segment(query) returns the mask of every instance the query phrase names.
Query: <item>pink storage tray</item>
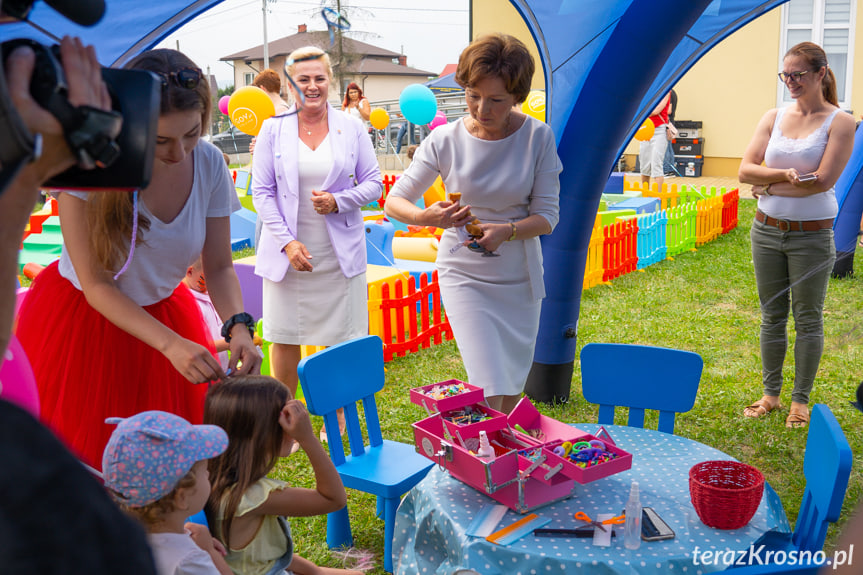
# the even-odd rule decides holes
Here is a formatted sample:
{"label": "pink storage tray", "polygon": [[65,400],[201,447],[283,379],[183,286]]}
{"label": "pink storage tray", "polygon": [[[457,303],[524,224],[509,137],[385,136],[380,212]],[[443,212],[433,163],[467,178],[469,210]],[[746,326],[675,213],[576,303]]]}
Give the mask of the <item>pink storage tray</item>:
{"label": "pink storage tray", "polygon": [[[452,414],[453,410],[443,410],[440,414],[444,424],[451,435],[455,436],[457,431],[463,439],[479,436],[480,431],[486,431],[487,434],[508,427],[506,415],[490,408],[484,405],[477,404],[473,404],[469,407],[487,414],[491,418],[473,423],[462,424],[450,421],[445,418]],[[456,409],[461,409],[468,406],[463,406]]]}
{"label": "pink storage tray", "polygon": [[[410,390],[410,401],[426,409],[428,413],[432,413],[449,410],[484,401],[484,394],[483,389],[455,379],[449,380],[425,386],[414,388]],[[425,393],[438,386],[447,386],[463,384],[466,390],[466,392],[436,400]]]}

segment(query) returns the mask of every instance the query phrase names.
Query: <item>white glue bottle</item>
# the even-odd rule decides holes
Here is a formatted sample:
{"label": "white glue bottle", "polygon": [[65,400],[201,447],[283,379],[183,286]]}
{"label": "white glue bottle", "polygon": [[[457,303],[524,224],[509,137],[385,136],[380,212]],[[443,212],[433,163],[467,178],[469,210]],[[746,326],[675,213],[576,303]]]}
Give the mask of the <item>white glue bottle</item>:
{"label": "white glue bottle", "polygon": [[626,519],[624,529],[624,545],[626,549],[635,550],[639,548],[641,543],[641,534],[642,506],[639,496],[639,487],[637,482],[633,481],[631,487],[629,498],[625,506],[625,513]]}
{"label": "white glue bottle", "polygon": [[486,431],[482,430],[479,433],[479,447],[477,451],[477,457],[482,459],[493,460],[495,457],[495,452],[493,448],[490,444],[487,436]]}

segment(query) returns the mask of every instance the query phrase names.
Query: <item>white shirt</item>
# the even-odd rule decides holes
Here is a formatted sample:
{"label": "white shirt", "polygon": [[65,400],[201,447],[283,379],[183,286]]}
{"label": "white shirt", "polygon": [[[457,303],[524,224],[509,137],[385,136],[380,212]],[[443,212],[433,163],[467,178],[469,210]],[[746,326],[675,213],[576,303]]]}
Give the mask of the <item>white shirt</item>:
{"label": "white shirt", "polygon": [[152,533],[147,536],[155,561],[158,575],[220,575],[209,554],[197,546],[187,530],[185,534],[173,533]]}
{"label": "white shirt", "polygon": [[[241,207],[221,152],[210,143],[200,140],[193,151],[194,171],[192,190],[186,203],[173,221],[166,223],[153,216],[139,196],[138,203],[139,212],[150,220],[150,228],[142,234],[145,241],[136,245],[132,260],[128,268],[117,280],[117,287],[139,305],[144,306],[154,304],[169,297],[185,275],[188,267],[200,256],[206,236],[206,218],[227,217]],[[80,290],[81,286],[64,244],[58,272]],[[89,192],[63,191],[86,201]],[[118,193],[101,191],[91,193]]]}

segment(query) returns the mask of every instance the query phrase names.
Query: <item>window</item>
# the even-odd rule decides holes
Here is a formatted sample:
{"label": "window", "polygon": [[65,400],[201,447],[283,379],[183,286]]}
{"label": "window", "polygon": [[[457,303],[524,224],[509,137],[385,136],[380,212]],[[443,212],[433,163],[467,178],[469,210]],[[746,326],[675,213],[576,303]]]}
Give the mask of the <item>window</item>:
{"label": "window", "polygon": [[[856,17],[855,11],[856,3],[851,0],[790,0],[783,8],[783,29],[781,55],[799,42],[812,41],[823,47],[827,55],[829,64],[836,78],[838,95],[840,107],[850,108],[854,38],[854,29],[852,25]],[[777,100],[780,107],[789,104],[792,100],[788,91],[783,85],[779,84],[777,91]],[[780,71],[782,63],[780,59]]]}
{"label": "window", "polygon": [[252,85],[254,81],[255,74],[246,72],[248,73],[244,73],[244,85],[247,86]]}

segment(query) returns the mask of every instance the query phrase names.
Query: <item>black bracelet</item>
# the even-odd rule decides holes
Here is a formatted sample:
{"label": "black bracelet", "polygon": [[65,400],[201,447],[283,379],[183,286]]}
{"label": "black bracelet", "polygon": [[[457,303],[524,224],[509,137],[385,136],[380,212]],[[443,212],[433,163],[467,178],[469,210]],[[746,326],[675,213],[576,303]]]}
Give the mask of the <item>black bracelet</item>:
{"label": "black bracelet", "polygon": [[230,343],[231,339],[231,331],[234,326],[239,323],[245,324],[249,331],[251,336],[254,337],[255,329],[255,323],[253,318],[250,314],[243,312],[234,315],[224,322],[221,329],[221,334],[227,343]]}

